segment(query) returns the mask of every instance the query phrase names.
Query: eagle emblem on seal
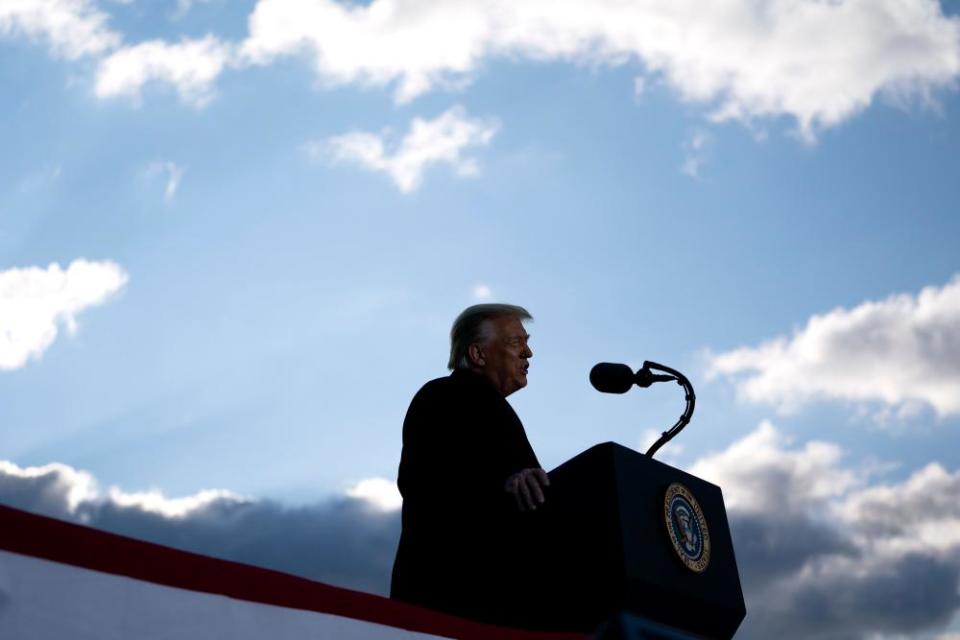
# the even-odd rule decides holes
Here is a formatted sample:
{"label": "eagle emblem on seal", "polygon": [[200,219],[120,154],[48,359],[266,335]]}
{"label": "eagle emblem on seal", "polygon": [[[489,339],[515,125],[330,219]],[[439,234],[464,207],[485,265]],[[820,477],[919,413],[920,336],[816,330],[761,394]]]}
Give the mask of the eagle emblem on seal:
{"label": "eagle emblem on seal", "polygon": [[711,551],[710,537],[708,527],[699,504],[688,488],[679,483],[672,483],[667,489],[664,500],[664,518],[669,538],[676,553],[687,568],[697,573],[702,573],[707,567],[710,561]]}

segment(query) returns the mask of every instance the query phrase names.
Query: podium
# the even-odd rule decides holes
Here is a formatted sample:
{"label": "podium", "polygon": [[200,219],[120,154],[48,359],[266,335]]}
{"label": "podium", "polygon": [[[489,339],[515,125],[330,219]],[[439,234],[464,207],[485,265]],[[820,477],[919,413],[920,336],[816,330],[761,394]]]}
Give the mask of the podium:
{"label": "podium", "polygon": [[536,512],[538,523],[539,573],[545,586],[537,605],[540,628],[593,633],[603,623],[624,612],[658,626],[676,629],[685,637],[732,638],[745,615],[745,606],[721,490],[717,486],[616,443],[609,442],[592,447],[548,473],[551,481],[545,504]]}

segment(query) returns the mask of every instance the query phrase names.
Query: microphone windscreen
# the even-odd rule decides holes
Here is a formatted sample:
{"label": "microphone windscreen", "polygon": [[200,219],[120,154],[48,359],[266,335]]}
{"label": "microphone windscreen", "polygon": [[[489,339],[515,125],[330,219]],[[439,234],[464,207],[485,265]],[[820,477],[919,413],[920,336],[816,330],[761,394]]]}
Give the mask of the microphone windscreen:
{"label": "microphone windscreen", "polygon": [[590,381],[594,388],[601,392],[622,394],[630,390],[635,381],[635,374],[629,366],[624,364],[604,363],[599,363],[593,367],[590,373]]}

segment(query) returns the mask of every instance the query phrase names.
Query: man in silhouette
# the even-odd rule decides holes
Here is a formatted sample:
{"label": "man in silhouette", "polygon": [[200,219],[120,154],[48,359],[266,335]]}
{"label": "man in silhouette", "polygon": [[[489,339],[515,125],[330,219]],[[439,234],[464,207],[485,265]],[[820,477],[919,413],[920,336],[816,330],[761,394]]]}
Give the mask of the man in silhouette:
{"label": "man in silhouette", "polygon": [[391,597],[467,617],[504,624],[522,624],[525,599],[529,600],[531,585],[505,579],[503,568],[535,571],[534,553],[537,541],[532,515],[543,502],[549,481],[527,439],[522,424],[505,397],[526,386],[531,352],[523,322],[532,318],[523,307],[501,304],[483,304],[466,308],[455,321],[451,330],[450,375],[426,383],[412,399],[403,426],[403,446],[397,484],[403,497],[402,532],[393,570]]}

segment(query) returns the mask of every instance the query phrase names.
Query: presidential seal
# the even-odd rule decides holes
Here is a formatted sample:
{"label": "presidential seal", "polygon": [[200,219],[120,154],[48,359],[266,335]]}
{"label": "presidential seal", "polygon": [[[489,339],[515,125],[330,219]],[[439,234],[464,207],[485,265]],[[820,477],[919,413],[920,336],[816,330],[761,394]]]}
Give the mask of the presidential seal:
{"label": "presidential seal", "polygon": [[668,536],[678,556],[687,568],[697,573],[702,573],[708,566],[711,554],[710,535],[700,505],[690,491],[681,483],[672,483],[667,489],[664,501],[664,517]]}

